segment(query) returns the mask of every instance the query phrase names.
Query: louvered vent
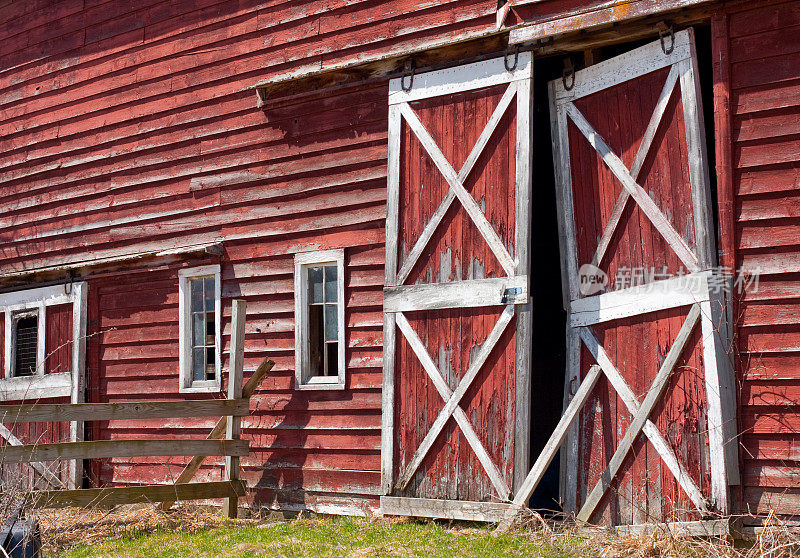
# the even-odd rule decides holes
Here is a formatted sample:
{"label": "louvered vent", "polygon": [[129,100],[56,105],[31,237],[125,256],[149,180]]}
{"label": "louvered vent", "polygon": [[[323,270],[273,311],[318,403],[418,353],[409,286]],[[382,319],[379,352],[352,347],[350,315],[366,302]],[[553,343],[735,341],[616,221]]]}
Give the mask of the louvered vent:
{"label": "louvered vent", "polygon": [[30,376],[36,373],[38,334],[38,316],[34,314],[20,317],[16,320],[15,341],[14,376]]}

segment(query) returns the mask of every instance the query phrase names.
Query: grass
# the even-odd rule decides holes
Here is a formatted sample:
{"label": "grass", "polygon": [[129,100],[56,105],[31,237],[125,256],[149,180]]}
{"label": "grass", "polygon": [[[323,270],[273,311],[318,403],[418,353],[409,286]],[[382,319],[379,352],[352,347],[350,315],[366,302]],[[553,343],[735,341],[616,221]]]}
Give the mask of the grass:
{"label": "grass", "polygon": [[242,558],[267,556],[286,557],[365,557],[500,557],[533,556],[549,558],[573,556],[584,558],[691,556],[699,558],[776,558],[800,556],[800,536],[770,514],[765,531],[754,542],[732,545],[730,540],[718,538],[688,539],[662,533],[636,537],[616,535],[608,530],[587,539],[568,523],[546,521],[534,514],[516,531],[496,536],[491,526],[461,523],[411,521],[402,519],[307,516],[288,521],[260,518],[227,520],[216,509],[181,506],[166,514],[151,505],[120,506],[111,512],[95,509],[38,510],[37,516],[41,524],[45,558],[122,558],[199,557]]}
{"label": "grass", "polygon": [[488,527],[450,527],[436,523],[374,521],[344,517],[320,519],[299,519],[289,522],[275,522],[252,525],[223,526],[191,533],[160,530],[143,534],[132,532],[118,538],[91,545],[82,545],[59,555],[64,558],[83,558],[112,556],[122,558],[146,557],[155,558],[182,556],[213,557],[239,557],[243,558],[267,556],[298,557],[466,557],[502,557],[524,556],[563,557],[576,555],[578,539],[567,536],[550,541],[515,533],[494,537]]}

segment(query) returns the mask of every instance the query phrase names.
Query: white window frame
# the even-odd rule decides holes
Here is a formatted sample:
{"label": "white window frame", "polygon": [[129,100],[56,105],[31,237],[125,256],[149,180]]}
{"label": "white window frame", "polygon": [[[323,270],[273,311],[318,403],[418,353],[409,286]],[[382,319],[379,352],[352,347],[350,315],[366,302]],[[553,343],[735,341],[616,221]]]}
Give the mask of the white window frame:
{"label": "white window frame", "polygon": [[[3,337],[4,365],[0,382],[0,401],[20,401],[37,399],[43,397],[65,397],[80,398],[84,366],[85,348],[86,282],[76,283],[37,288],[0,294],[0,310],[4,316],[4,333]],[[47,306],[73,304],[72,354],[71,369],[65,372],[45,374]],[[36,310],[38,317],[36,370],[32,376],[14,376],[14,325],[16,315]]]}
{"label": "white window frame", "polygon": [[[208,265],[204,266],[181,269],[178,274],[179,280],[179,393],[213,393],[221,391],[222,334],[221,271],[221,265]],[[202,277],[214,277],[215,283],[215,352],[216,356],[215,371],[215,380],[193,381],[192,364],[191,297],[190,280]]]}
{"label": "white window frame", "polygon": [[[295,390],[345,390],[346,354],[344,277],[344,249],[327,250],[297,253],[295,257],[294,283],[295,305]],[[311,376],[310,369],[308,339],[308,305],[307,268],[324,264],[335,264],[337,269],[338,343],[338,376]]]}

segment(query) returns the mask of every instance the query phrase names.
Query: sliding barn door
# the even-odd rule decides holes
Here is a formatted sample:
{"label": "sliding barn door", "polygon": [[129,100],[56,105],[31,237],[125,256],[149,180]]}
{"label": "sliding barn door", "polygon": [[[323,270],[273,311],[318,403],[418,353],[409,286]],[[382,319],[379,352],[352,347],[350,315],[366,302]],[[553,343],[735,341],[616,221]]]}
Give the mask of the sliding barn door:
{"label": "sliding barn door", "polygon": [[389,167],[386,274],[384,297],[383,485],[387,496],[382,499],[383,512],[435,517],[485,518],[499,509],[480,503],[508,501],[514,482],[514,473],[527,467],[528,409],[528,221],[530,197],[530,114],[532,61],[529,52],[391,81],[389,97]]}
{"label": "sliding barn door", "polygon": [[728,512],[728,484],[737,474],[732,375],[726,337],[724,278],[712,271],[715,262],[709,181],[693,32],[689,29],[550,83],[566,300],[569,309],[567,391],[572,397],[583,382],[591,382],[581,393],[583,407],[567,442],[562,494],[566,508],[576,511],[580,520],[596,523],[623,524],[701,519],[714,512]]}

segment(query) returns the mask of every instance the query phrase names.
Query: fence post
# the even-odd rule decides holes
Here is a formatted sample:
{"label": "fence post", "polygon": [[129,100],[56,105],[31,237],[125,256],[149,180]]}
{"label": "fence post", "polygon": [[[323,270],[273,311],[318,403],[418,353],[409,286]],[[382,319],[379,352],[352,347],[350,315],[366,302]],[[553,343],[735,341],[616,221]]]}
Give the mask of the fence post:
{"label": "fence post", "polygon": [[[233,300],[232,307],[231,339],[230,348],[228,388],[228,399],[234,399],[242,398],[244,354],[244,345],[246,310],[246,303],[243,299]],[[225,480],[230,481],[239,480],[240,465],[238,456],[225,456]],[[241,417],[227,416],[226,438],[230,440],[239,439],[241,431]],[[238,497],[230,497],[224,500],[223,511],[228,518],[236,518],[238,510]]]}

